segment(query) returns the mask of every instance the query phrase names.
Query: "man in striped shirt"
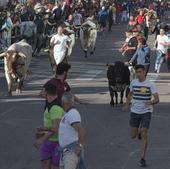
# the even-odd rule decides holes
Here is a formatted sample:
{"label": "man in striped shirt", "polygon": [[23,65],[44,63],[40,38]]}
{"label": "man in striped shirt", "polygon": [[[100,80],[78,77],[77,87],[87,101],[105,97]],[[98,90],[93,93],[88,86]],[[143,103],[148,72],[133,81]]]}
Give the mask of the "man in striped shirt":
{"label": "man in striped shirt", "polygon": [[127,98],[126,104],[123,108],[124,111],[127,111],[129,107],[131,101],[132,101],[131,110],[130,122],[131,130],[131,138],[134,139],[136,138],[139,132],[140,132],[142,141],[141,152],[141,158],[139,164],[142,168],[146,166],[145,156],[147,148],[148,142],[148,132],[151,120],[151,115],[153,111],[153,105],[157,104],[159,101],[159,96],[157,92],[155,84],[146,79],[145,74],[146,74],[145,67],[142,65],[138,65],[135,67],[136,73],[136,75],[137,79],[132,80],[131,84],[130,85],[130,92]]}

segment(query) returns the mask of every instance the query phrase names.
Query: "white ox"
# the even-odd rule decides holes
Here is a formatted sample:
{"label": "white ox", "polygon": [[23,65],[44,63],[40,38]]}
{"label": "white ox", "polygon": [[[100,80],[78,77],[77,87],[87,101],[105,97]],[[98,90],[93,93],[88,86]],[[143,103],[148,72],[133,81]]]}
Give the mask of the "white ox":
{"label": "white ox", "polygon": [[11,96],[12,94],[12,86],[13,80],[16,80],[17,84],[16,92],[19,94],[21,93],[21,90],[23,86],[23,82],[24,80],[27,76],[29,66],[31,61],[32,55],[32,47],[27,43],[23,40],[13,44],[7,49],[8,50],[0,55],[1,60],[3,57],[4,61],[4,65],[5,75],[7,83],[8,89],[8,95]]}
{"label": "white ox", "polygon": [[87,19],[87,21],[82,24],[80,30],[80,37],[81,45],[84,51],[85,57],[86,59],[87,55],[88,50],[90,50],[90,54],[93,55],[95,50],[96,41],[97,37],[97,27],[95,23],[89,19]]}

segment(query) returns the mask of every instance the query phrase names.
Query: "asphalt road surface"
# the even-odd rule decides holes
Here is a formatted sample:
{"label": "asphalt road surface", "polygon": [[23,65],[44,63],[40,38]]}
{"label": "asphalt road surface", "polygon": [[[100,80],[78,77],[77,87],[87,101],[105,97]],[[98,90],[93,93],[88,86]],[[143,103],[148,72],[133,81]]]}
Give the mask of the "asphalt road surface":
{"label": "asphalt road surface", "polygon": [[[89,102],[89,105],[76,105],[81,113],[83,122],[86,132],[86,158],[88,169],[138,169],[137,163],[139,158],[139,151],[140,143],[138,140],[130,141],[129,122],[129,113],[121,112],[122,104],[112,109],[109,104],[110,100],[108,90],[108,86],[106,77],[107,63],[111,63],[117,60],[123,60],[117,49],[125,38],[124,33],[125,25],[114,26],[113,31],[104,35],[98,37],[95,55],[85,59],[79,43],[78,42],[70,59],[72,67],[69,76],[69,82],[75,94],[80,98]],[[53,76],[50,68],[48,56],[43,54],[41,57],[33,58],[31,66],[32,73],[28,78],[25,83],[24,89],[22,95],[16,95],[14,91],[14,97],[6,97],[7,91],[2,65],[0,68],[0,89],[3,93],[0,99],[0,169],[40,169],[39,155],[36,149],[33,147],[34,137],[36,127],[42,124],[43,111],[44,101],[38,95],[44,83]],[[150,142],[147,155],[148,169],[170,169],[170,136],[169,132],[170,124],[170,74],[166,74],[166,67],[164,63],[160,75],[153,74],[153,67],[155,60],[155,55],[153,52],[151,68],[148,78],[156,83],[160,97],[160,103],[155,106],[152,121],[150,133]],[[152,35],[149,39],[149,43],[152,47],[155,38]]]}

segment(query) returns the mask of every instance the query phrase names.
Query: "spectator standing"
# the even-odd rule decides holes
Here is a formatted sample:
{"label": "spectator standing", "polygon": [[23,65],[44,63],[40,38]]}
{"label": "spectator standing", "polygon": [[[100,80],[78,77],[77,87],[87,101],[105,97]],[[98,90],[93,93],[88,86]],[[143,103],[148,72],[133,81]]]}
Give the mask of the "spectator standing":
{"label": "spectator standing", "polygon": [[30,17],[28,21],[22,22],[21,23],[21,35],[25,40],[26,38],[27,43],[28,43],[32,46],[33,46],[35,42],[36,33],[37,29],[36,31],[36,26],[34,22],[34,17],[32,17],[34,16]]}
{"label": "spectator standing", "polygon": [[39,53],[41,49],[44,45],[45,48],[45,39],[44,35],[45,31],[45,25],[41,15],[36,15],[36,18],[34,22],[35,22],[36,28],[36,43],[34,51],[34,54],[39,55]]}
{"label": "spectator standing", "polygon": [[8,13],[9,12],[5,11],[2,13],[3,17],[3,24],[0,30],[1,31],[2,41],[3,46],[7,49],[11,44],[11,40],[12,32],[13,24],[11,19],[9,15],[8,17]]}
{"label": "spectator standing", "polygon": [[127,23],[128,19],[128,11],[126,2],[125,1],[122,5],[122,11],[121,22],[123,22]]}
{"label": "spectator standing", "polygon": [[58,3],[56,3],[56,5],[53,11],[54,15],[54,19],[57,27],[61,24],[62,20],[62,14],[63,12],[60,4]]}
{"label": "spectator standing", "polygon": [[64,113],[63,109],[56,103],[57,97],[56,86],[51,84],[49,84],[45,86],[46,96],[47,101],[45,106],[44,117],[43,119],[44,123],[43,127],[41,127],[37,128],[37,132],[36,134],[37,138],[34,145],[35,145],[35,147],[39,149],[42,163],[42,169],[59,169],[60,159],[60,155],[55,153],[56,148],[59,147],[58,138],[58,129],[60,121]]}
{"label": "spectator standing", "polygon": [[84,162],[84,158],[83,151],[85,140],[85,133],[81,123],[82,123],[81,117],[79,112],[78,111],[74,106],[74,96],[70,93],[64,93],[63,97],[62,98],[62,103],[65,113],[60,123],[59,128],[59,144],[61,148],[60,149],[62,156],[63,168],[66,169],[78,169],[76,168],[86,169],[85,163]]}
{"label": "spectator standing", "polygon": [[121,4],[117,3],[116,6],[116,19],[117,19],[116,23],[120,24],[122,15],[122,8]]}

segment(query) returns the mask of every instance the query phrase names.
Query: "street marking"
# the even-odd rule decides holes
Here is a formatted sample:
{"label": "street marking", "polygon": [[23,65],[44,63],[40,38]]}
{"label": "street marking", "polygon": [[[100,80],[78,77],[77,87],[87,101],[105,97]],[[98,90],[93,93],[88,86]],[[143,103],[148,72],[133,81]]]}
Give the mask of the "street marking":
{"label": "street marking", "polygon": [[[24,98],[24,101],[23,98],[16,99],[18,98],[12,99],[2,99],[1,102],[19,102],[32,101],[42,101],[45,99],[41,98],[37,98],[39,97],[35,98],[31,97],[32,98]],[[1,117],[1,113],[0,115]],[[11,109],[10,110],[11,112]]]}
{"label": "street marking", "polygon": [[170,117],[159,115],[152,115],[152,117],[164,119],[170,120]]}
{"label": "street marking", "polygon": [[[121,168],[122,169],[127,169],[128,164],[130,160],[136,153],[140,152],[140,149],[137,149],[133,151],[129,153],[129,154],[125,162]],[[164,147],[166,148],[148,148],[148,152],[149,150],[152,151],[169,151],[170,149],[169,147]],[[162,158],[165,159],[170,159],[170,157],[165,157],[167,158]],[[161,157],[160,159],[162,159]]]}
{"label": "street marking", "polygon": [[103,70],[97,71],[99,70],[95,71],[97,70],[90,70],[86,72],[84,72],[86,73],[82,75],[75,79],[75,80],[82,81],[87,81],[85,80],[89,81],[93,80],[93,79],[103,72]]}
{"label": "street marking", "polygon": [[17,108],[14,106],[1,113],[0,114],[0,120],[2,118],[8,113],[15,110]]}

